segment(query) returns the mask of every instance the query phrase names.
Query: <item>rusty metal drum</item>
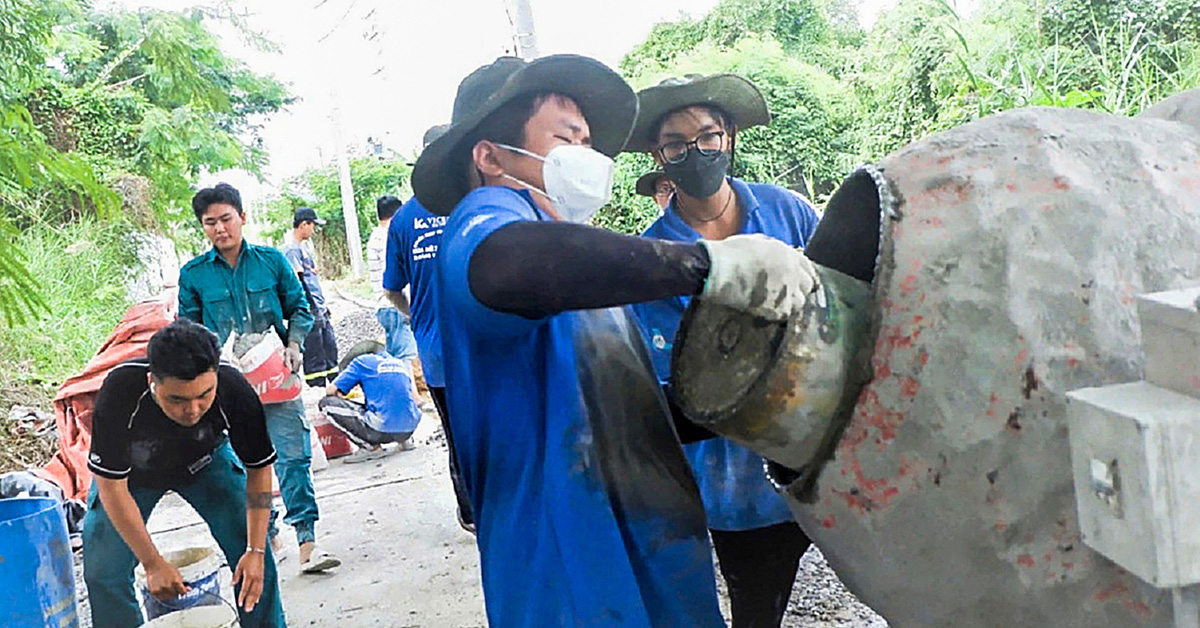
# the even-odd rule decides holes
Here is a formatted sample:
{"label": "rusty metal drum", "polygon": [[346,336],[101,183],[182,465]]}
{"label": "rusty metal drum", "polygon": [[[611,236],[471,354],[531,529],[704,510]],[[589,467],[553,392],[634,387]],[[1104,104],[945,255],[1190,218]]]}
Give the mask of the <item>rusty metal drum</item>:
{"label": "rusty metal drum", "polygon": [[[849,588],[896,627],[1090,627],[1171,626],[1171,596],[1123,571],[1082,543],[1076,518],[1064,394],[1074,389],[1140,380],[1143,369],[1135,295],[1200,284],[1200,127],[1174,119],[1126,118],[1075,110],[1032,108],[992,116],[913,144],[850,176],[833,198],[808,254],[819,263],[871,268],[867,330],[858,352],[808,338],[808,350],[840,355],[849,399],[827,415],[790,412],[780,403],[781,351],[799,351],[784,340],[789,330],[737,334],[728,330],[764,324],[695,300],[676,340],[675,391],[680,405],[711,428],[773,458],[794,514]],[[729,400],[714,396],[711,371],[705,386],[696,386],[705,370],[735,364]],[[829,385],[829,380],[807,381],[839,370],[827,367],[809,374],[793,370],[790,385],[797,396]]]}

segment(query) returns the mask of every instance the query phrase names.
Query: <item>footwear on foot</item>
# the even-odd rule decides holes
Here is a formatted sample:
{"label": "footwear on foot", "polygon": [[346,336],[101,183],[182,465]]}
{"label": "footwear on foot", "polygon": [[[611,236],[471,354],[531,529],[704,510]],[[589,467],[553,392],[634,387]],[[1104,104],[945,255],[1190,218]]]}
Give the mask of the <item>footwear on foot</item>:
{"label": "footwear on foot", "polygon": [[461,528],[472,535],[477,535],[477,529],[474,522],[467,522],[463,516],[461,510],[456,510],[456,519]]}
{"label": "footwear on foot", "polygon": [[301,573],[308,574],[320,573],[336,567],[340,566],[341,562],[338,558],[329,553],[319,549],[314,549],[308,560],[301,562],[300,567]]}
{"label": "footwear on foot", "polygon": [[377,447],[373,449],[360,449],[342,459],[345,464],[355,464],[379,459],[388,456],[396,450],[391,450],[381,447]]}

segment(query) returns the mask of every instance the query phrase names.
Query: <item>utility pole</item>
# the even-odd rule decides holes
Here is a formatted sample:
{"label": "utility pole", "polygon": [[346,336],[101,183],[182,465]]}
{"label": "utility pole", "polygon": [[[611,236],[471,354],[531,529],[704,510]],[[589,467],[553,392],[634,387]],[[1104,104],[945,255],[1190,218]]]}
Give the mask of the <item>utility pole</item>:
{"label": "utility pole", "polygon": [[514,39],[518,56],[527,61],[537,58],[538,54],[531,0],[511,0],[512,10],[510,16],[514,32]]}
{"label": "utility pole", "polygon": [[343,219],[344,219],[347,243],[350,256],[352,277],[361,278],[363,273],[363,265],[362,246],[356,209],[353,186],[347,152],[342,140],[340,107],[337,95],[333,94],[334,105],[332,115],[335,150],[339,175]]}

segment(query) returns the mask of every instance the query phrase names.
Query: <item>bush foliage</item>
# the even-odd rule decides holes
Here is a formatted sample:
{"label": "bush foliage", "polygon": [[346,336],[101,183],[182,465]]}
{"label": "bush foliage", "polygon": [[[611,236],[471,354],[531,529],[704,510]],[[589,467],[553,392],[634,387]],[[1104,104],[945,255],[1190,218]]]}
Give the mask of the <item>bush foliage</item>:
{"label": "bush foliage", "polygon": [[[658,24],[621,62],[620,70],[637,90],[671,76],[733,72],[749,77],[764,94],[773,118],[769,127],[747,130],[738,140],[735,175],[794,188],[822,202],[855,164],[875,160],[921,137],[1011,108],[1036,105],[1087,108],[1128,116],[1174,93],[1200,86],[1200,14],[1193,0],[984,0],[973,15],[963,18],[944,0],[902,0],[866,33],[858,26],[850,0],[722,0],[706,17]],[[644,229],[658,212],[632,194],[632,182],[651,166],[645,159],[619,158],[614,201],[597,216],[595,223],[630,233]]]}

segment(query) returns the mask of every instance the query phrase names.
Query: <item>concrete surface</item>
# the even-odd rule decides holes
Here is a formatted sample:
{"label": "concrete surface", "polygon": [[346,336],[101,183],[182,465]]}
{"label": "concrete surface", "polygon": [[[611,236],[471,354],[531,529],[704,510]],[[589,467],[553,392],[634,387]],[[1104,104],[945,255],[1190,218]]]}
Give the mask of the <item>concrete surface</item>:
{"label": "concrete surface", "polygon": [[1200,288],[1194,288],[1139,296],[1138,307],[1142,331],[1145,379],[1149,383],[1169,389],[1184,395],[1200,398],[1200,314],[1197,310],[1197,300],[1200,296]]}
{"label": "concrete surface", "polygon": [[1200,501],[1200,478],[1195,471],[1200,464],[1200,400],[1143,382],[1072,391],[1069,395],[1070,444],[1078,513],[1084,542],[1124,568],[1157,587],[1189,586],[1200,582]]}

